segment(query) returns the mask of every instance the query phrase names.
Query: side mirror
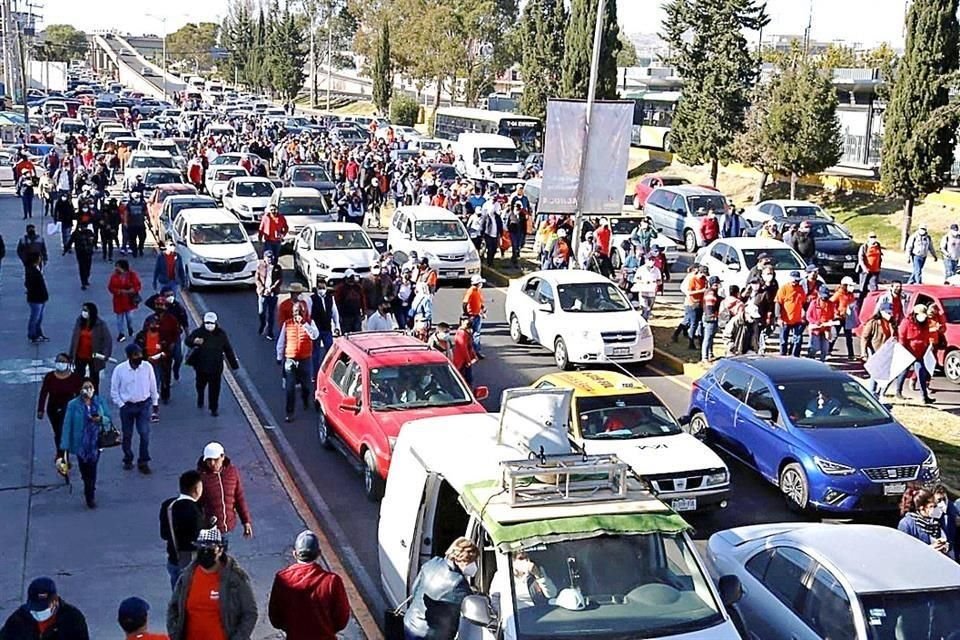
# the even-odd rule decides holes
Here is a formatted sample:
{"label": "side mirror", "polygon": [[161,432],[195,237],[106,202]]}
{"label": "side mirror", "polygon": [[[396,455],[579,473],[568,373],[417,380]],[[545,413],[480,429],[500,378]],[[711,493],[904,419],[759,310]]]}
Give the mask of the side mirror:
{"label": "side mirror", "polygon": [[768,422],[775,422],[777,419],[777,414],[775,410],[771,409],[759,409],[754,411],[754,413],[758,419]]}
{"label": "side mirror", "polygon": [[735,575],[725,575],[720,577],[717,585],[721,601],[725,607],[730,607],[738,602],[742,597],[743,592],[740,580]]}
{"label": "side mirror", "polygon": [[489,397],[489,388],[486,386],[479,386],[474,389],[474,395],[477,400],[483,400]]}
{"label": "side mirror", "polygon": [[542,312],[547,313],[553,313],[554,309],[552,304],[548,302],[543,302],[538,305],[537,309]]}
{"label": "side mirror", "polygon": [[741,269],[741,265],[737,262],[728,262],[727,264],[727,268],[732,271],[740,271]]}
{"label": "side mirror", "polygon": [[496,617],[491,607],[489,599],[485,596],[481,595],[470,595],[465,597],[461,604],[461,616],[470,623],[474,625],[486,628],[494,626],[497,622]]}
{"label": "side mirror", "polygon": [[347,412],[358,413],[360,409],[359,402],[357,398],[353,396],[344,397],[339,406],[339,410]]}

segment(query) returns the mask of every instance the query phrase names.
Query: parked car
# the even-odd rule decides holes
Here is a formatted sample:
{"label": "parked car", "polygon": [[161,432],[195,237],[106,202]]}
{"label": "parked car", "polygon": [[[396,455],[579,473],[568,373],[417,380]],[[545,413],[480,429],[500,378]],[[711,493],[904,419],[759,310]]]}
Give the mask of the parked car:
{"label": "parked car", "polygon": [[258,223],[263,215],[266,208],[275,189],[273,182],[269,178],[260,177],[242,176],[233,178],[227,183],[222,198],[224,208],[235,215],[242,222]]}
{"label": "parked car", "polygon": [[245,285],[254,286],[258,257],[251,241],[243,227],[232,215],[221,209],[189,209],[181,212],[172,226],[172,239],[175,243],[186,272],[187,287],[191,289],[201,286]]}
{"label": "parked car", "polygon": [[[608,219],[610,223],[612,235],[612,243],[614,247],[614,251],[611,257],[614,268],[619,269],[625,258],[623,247],[624,243],[629,241],[633,232],[639,225],[644,216],[610,216]],[[652,245],[658,247],[665,256],[668,266],[674,265],[679,258],[679,245],[664,234],[660,234],[652,241]]]}
{"label": "parked car", "polygon": [[741,597],[729,609],[745,640],[768,640],[781,637],[796,640],[928,640],[957,638],[960,627],[960,564],[894,528],[864,524],[776,523],[740,527],[714,533],[707,542],[706,566],[715,582],[739,582]]}
{"label": "parked car", "polygon": [[652,360],[654,343],[651,329],[615,284],[599,274],[583,270],[549,270],[534,272],[510,281],[505,304],[505,314],[509,323],[511,340],[519,344],[532,341],[553,352],[556,365],[562,370],[571,370],[576,364],[637,363]]}
{"label": "parked car", "polygon": [[296,237],[304,227],[310,224],[320,222],[332,222],[334,218],[327,198],[316,189],[299,187],[282,187],[274,190],[268,206],[276,206],[279,212],[287,219],[288,231],[284,241],[285,244],[292,244]]}
{"label": "parked car", "polygon": [[940,480],[938,462],[933,452],[896,420],[884,406],[855,378],[822,362],[804,358],[741,356],[722,359],[693,384],[688,417],[688,432],[722,448],[780,488],[788,507],[799,512],[811,507],[826,512],[842,513],[895,510],[909,481],[930,485]]}
{"label": "parked car", "polygon": [[826,281],[838,282],[845,276],[855,276],[860,243],[856,242],[848,231],[833,221],[819,218],[798,218],[794,217],[780,220],[781,228],[787,225],[805,223],[810,226],[810,235],[814,238],[816,253],[814,261]]}
{"label": "parked car", "polygon": [[746,286],[749,273],[757,264],[761,255],[765,254],[772,259],[777,282],[782,285],[790,280],[790,271],[804,271],[806,265],[803,259],[791,248],[779,240],[749,237],[719,239],[699,250],[695,258],[695,263],[709,267],[709,274],[718,276],[726,289],[731,285],[737,285],[742,290]]}
{"label": "parked car", "polygon": [[763,201],[745,209],[743,216],[750,230],[755,233],[757,229],[770,219],[779,220],[785,218],[822,218],[827,220],[831,219],[818,204],[802,200],[786,200],[782,199]]}
{"label": "parked car", "polygon": [[197,189],[192,185],[175,183],[173,184],[161,184],[154,190],[147,202],[147,207],[150,223],[154,229],[159,228],[160,224],[162,208],[165,201],[168,197],[176,195],[197,196]]}
{"label": "parked car", "polygon": [[644,214],[650,218],[656,228],[670,238],[682,243],[686,251],[692,253],[705,243],[700,229],[703,218],[711,208],[719,218],[725,214],[728,206],[727,200],[723,195],[712,189],[693,185],[682,185],[670,187],[661,187],[652,191],[644,205]]}
{"label": "parked car", "polygon": [[331,282],[341,280],[348,269],[353,271],[361,278],[369,274],[373,263],[379,259],[379,253],[362,227],[354,223],[320,222],[305,226],[294,241],[293,260],[295,273],[303,277],[311,287],[322,277]]}
{"label": "parked car", "polygon": [[394,214],[387,234],[387,245],[390,250],[408,255],[415,250],[420,258],[427,258],[433,268],[437,270],[439,279],[465,279],[481,273],[481,263],[479,254],[470,240],[462,221],[449,210],[439,207],[418,205],[399,207]]}
{"label": "parked car", "polygon": [[218,165],[212,172],[212,176],[207,179],[206,186],[210,195],[219,202],[221,202],[229,182],[235,178],[242,177],[246,178],[250,176],[249,171],[244,167],[240,165]]}
{"label": "parked car", "polygon": [[666,186],[678,186],[691,184],[689,180],[678,176],[666,176],[658,174],[651,174],[643,177],[637,182],[634,188],[633,205],[635,209],[642,210],[648,197],[655,189]]}
{"label": "parked car", "polygon": [[159,225],[163,232],[165,238],[169,238],[172,231],[172,226],[176,220],[180,212],[189,209],[218,208],[216,201],[211,197],[204,195],[171,195],[163,201],[159,216]]}
{"label": "parked car", "polygon": [[411,336],[398,332],[362,332],[337,337],[317,374],[315,399],[319,404],[317,435],[321,446],[331,447],[334,439],[341,441],[348,453],[362,461],[365,494],[374,501],[381,496],[389,468],[393,448],[402,426],[408,421],[437,416],[459,417],[465,414],[487,413],[478,400],[487,396],[486,387],[478,387],[475,395],[445,355]]}

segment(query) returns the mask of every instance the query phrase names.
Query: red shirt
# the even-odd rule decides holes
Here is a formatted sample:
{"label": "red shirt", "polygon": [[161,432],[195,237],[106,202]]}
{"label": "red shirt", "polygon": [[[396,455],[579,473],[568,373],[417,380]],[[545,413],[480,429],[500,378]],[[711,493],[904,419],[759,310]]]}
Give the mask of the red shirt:
{"label": "red shirt", "polygon": [[467,330],[459,329],[456,333],[454,338],[453,353],[453,364],[459,370],[471,365],[477,358],[474,349],[472,336]]}
{"label": "red shirt", "polygon": [[92,330],[90,329],[84,328],[80,330],[78,340],[76,352],[76,360],[91,360],[93,356],[92,335]]}
{"label": "red shirt", "polygon": [[281,242],[288,232],[288,224],[283,215],[277,214],[276,216],[268,215],[263,216],[259,229],[259,233],[265,241],[274,242]]}
{"label": "red shirt", "polygon": [[595,236],[597,241],[597,245],[599,253],[604,256],[610,256],[612,236],[611,230],[609,226],[601,226],[596,232]]}
{"label": "red shirt", "polygon": [[185,605],[186,619],[184,640],[226,640],[221,612],[220,597],[220,571],[211,573],[205,571],[199,567],[195,566]]}
{"label": "red shirt", "polygon": [[274,627],[285,632],[287,640],[334,640],[337,633],[345,628],[350,618],[350,606],[341,578],[337,575],[324,569],[316,563],[297,563],[278,572],[275,577],[269,601],[269,620]]}
{"label": "red shirt", "polygon": [[911,316],[906,318],[900,325],[898,331],[898,337],[901,344],[918,360],[922,359],[930,345],[930,328],[928,323],[920,324]]}

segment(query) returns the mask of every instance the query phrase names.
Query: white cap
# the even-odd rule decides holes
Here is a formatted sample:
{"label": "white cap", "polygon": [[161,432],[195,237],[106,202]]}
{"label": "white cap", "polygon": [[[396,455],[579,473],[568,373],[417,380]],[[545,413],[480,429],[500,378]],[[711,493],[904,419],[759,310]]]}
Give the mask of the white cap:
{"label": "white cap", "polygon": [[471,284],[473,285],[482,284],[484,283],[484,279],[479,275],[475,275],[471,277]]}
{"label": "white cap", "polygon": [[204,447],[203,454],[203,459],[217,459],[224,455],[225,451],[223,446],[217,442],[210,442]]}
{"label": "white cap", "polygon": [[354,276],[356,274],[354,270],[349,268],[345,271],[344,276],[347,278]]}
{"label": "white cap", "polygon": [[840,284],[843,285],[855,286],[856,284],[852,277],[848,276],[844,276],[846,277],[843,277]]}
{"label": "white cap", "polygon": [[218,320],[218,315],[214,312],[206,312],[203,317],[203,323],[216,323]]}
{"label": "white cap", "polygon": [[557,230],[557,237],[561,238],[565,238],[567,235],[567,230],[562,228]]}

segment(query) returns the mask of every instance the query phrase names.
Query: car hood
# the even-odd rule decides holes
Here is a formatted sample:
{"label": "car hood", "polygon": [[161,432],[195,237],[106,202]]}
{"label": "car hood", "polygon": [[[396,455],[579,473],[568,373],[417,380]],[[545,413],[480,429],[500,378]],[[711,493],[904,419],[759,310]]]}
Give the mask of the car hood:
{"label": "car hood", "polygon": [[400,432],[402,426],[408,422],[427,418],[449,416],[455,416],[465,414],[486,413],[484,408],[474,401],[473,403],[444,407],[428,407],[389,411],[375,411],[371,413],[386,437],[396,437]]}
{"label": "car hood", "polygon": [[852,240],[846,239],[834,239],[830,240],[816,239],[815,244],[816,250],[831,254],[839,254],[856,256],[859,248],[859,244]]}
{"label": "car hood", "polygon": [[229,259],[232,260],[239,259],[254,253],[254,247],[249,241],[242,244],[220,245],[190,245],[190,249],[193,254],[204,259],[225,260]]}
{"label": "car hood", "polygon": [[291,186],[303,188],[312,188],[323,192],[332,191],[336,188],[334,182],[324,181],[305,181],[295,180],[291,182]]}
{"label": "car hood", "polygon": [[262,197],[254,197],[234,196],[230,199],[236,204],[241,205],[245,205],[256,208],[265,208],[270,202],[270,196]]}
{"label": "car hood", "polygon": [[417,251],[421,258],[429,253],[434,256],[445,255],[455,255],[468,254],[473,247],[472,243],[466,238],[461,240],[431,241],[416,240],[416,246],[412,249]]}
{"label": "car hood", "polygon": [[620,331],[638,330],[646,325],[646,321],[634,310],[629,311],[589,313],[565,312],[563,316],[563,324],[565,328],[577,332],[587,330],[591,332]]}
{"label": "car hood", "polygon": [[378,255],[375,249],[341,249],[337,250],[311,251],[311,254],[325,264],[332,268],[367,268],[377,259]]}
{"label": "car hood", "polygon": [[859,469],[873,467],[904,465],[919,465],[928,457],[928,450],[917,438],[901,425],[893,421],[881,425],[865,427],[835,428],[795,428],[798,439],[806,443],[809,450],[814,451],[818,455],[831,461],[852,466]]}
{"label": "car hood", "polygon": [[623,440],[587,440],[582,444],[589,454],[616,454],[619,459],[630,465],[638,475],[656,475],[726,467],[720,457],[711,449],[689,434],[681,433],[674,435]]}

